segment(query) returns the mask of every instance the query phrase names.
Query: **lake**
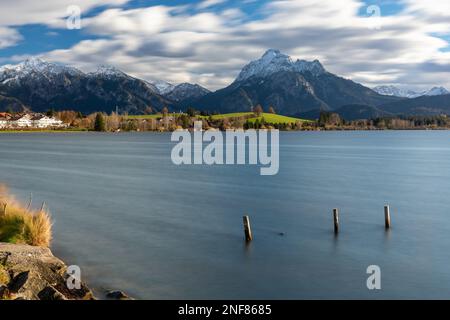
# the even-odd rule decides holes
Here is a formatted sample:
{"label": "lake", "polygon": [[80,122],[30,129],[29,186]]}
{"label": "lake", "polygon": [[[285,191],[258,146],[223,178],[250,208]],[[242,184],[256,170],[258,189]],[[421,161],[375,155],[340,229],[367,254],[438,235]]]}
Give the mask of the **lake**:
{"label": "lake", "polygon": [[[53,252],[68,263],[81,266],[83,279],[100,295],[107,289],[120,289],[139,299],[284,299],[347,298],[380,299],[450,298],[450,131],[381,131],[377,132],[288,132],[280,134],[280,170],[277,176],[260,176],[258,166],[174,166],[170,158],[172,146],[169,134],[142,133],[106,134],[85,133],[49,134],[0,134],[0,178],[20,199],[27,201],[31,192],[36,208],[44,201],[48,204],[54,221]],[[369,291],[366,286],[368,265],[380,265],[382,290]],[[254,240],[248,247],[244,241],[242,218],[246,213],[251,217]],[[341,233],[334,237],[332,208],[340,209]],[[384,231],[384,204],[391,205],[392,230]]]}

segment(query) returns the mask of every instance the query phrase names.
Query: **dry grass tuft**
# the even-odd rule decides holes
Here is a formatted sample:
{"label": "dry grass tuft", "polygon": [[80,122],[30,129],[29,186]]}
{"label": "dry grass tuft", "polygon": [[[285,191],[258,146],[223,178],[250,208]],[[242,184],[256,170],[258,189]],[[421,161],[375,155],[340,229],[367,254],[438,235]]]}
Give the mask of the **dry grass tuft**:
{"label": "dry grass tuft", "polygon": [[0,185],[0,242],[4,242],[22,244],[26,244],[34,246],[48,247],[50,244],[52,236],[52,223],[49,212],[43,208],[39,210],[31,210],[15,200],[13,196],[11,196],[8,190],[4,185]]}

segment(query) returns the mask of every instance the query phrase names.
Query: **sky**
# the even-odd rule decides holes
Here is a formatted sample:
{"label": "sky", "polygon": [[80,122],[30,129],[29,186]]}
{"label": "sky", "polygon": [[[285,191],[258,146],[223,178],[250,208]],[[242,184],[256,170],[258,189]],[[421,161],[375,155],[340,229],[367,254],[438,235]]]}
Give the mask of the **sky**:
{"label": "sky", "polygon": [[[34,56],[50,61],[71,65],[85,71],[94,71],[100,65],[114,66],[133,76],[148,80],[158,79],[173,83],[192,82],[213,90],[227,86],[235,79],[244,65],[262,56],[267,49],[278,49],[296,59],[319,59],[328,71],[371,87],[390,84],[409,89],[424,90],[434,86],[450,86],[450,1],[438,0],[383,0],[377,1],[335,0],[138,0],[0,0],[0,65],[17,63]],[[80,13],[80,26],[77,25],[78,8]]]}

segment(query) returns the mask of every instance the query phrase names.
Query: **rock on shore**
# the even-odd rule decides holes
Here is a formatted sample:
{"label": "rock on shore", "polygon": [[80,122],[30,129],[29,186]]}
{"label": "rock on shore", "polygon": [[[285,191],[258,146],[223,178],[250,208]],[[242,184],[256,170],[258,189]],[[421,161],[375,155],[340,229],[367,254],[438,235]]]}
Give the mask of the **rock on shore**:
{"label": "rock on shore", "polygon": [[94,299],[92,292],[82,283],[80,289],[68,290],[66,282],[69,277],[67,273],[67,266],[60,260],[54,256],[49,248],[35,247],[24,245],[20,245],[0,243],[0,299],[51,300],[85,300]]}

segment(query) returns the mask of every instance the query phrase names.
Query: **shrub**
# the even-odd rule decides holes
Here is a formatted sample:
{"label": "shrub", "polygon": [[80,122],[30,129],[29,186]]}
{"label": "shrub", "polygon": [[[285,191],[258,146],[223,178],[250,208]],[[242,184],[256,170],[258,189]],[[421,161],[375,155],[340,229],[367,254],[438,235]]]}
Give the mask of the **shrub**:
{"label": "shrub", "polygon": [[47,210],[45,210],[43,206],[40,210],[32,210],[19,203],[10,195],[5,187],[0,187],[0,242],[5,242],[19,244],[26,244],[34,246],[48,247],[50,244],[52,236],[52,224],[50,216]]}

